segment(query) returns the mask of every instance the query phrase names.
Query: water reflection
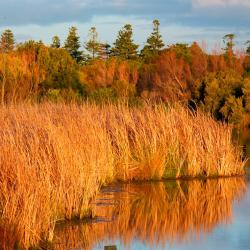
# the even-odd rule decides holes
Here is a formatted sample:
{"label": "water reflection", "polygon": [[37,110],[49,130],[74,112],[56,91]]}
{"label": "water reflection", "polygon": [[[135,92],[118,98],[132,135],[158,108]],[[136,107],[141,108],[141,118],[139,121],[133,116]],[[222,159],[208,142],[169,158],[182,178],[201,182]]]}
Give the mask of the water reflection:
{"label": "water reflection", "polygon": [[126,249],[136,249],[135,245],[135,240],[147,246],[152,249],[158,248],[163,248],[167,245],[171,245],[175,242],[184,242],[191,239],[198,238],[202,235],[211,232],[218,224],[231,222],[232,216],[232,204],[235,199],[240,199],[246,190],[246,185],[243,178],[232,178],[230,179],[225,179],[182,181],[161,182],[153,184],[149,183],[139,184],[127,184],[106,188],[93,203],[93,209],[96,219],[87,223],[78,224],[76,223],[58,225],[56,230],[55,243],[56,249],[116,249],[115,243],[123,246]]}

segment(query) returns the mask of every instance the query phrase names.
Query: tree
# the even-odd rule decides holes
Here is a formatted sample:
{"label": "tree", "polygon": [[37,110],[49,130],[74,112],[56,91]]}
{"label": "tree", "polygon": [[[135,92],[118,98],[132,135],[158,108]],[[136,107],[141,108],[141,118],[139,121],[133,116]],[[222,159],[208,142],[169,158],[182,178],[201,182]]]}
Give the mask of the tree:
{"label": "tree", "polygon": [[162,37],[159,30],[160,23],[157,19],[153,21],[153,31],[147,40],[147,42],[142,51],[141,50],[141,54],[142,56],[147,58],[148,57],[154,56],[159,54],[160,50],[164,47],[164,43],[162,39]]}
{"label": "tree", "polygon": [[247,47],[246,52],[249,57],[250,55],[250,41],[249,39],[246,43]]}
{"label": "tree", "polygon": [[[246,50],[246,56],[244,60],[243,65],[245,72],[245,73],[248,77],[250,74],[250,40],[246,42],[247,47]],[[249,106],[250,108],[250,105]]]}
{"label": "tree", "polygon": [[52,39],[52,42],[51,47],[54,48],[60,48],[61,44],[60,39],[58,36],[54,36]]}
{"label": "tree", "polygon": [[64,47],[75,60],[79,63],[82,59],[82,53],[83,52],[79,51],[80,46],[81,48],[80,42],[80,38],[77,33],[77,28],[73,26],[69,29],[69,33],[67,39],[66,39]]}
{"label": "tree", "polygon": [[114,46],[112,49],[112,54],[115,56],[125,59],[136,59],[137,57],[137,50],[139,46],[134,43],[133,40],[133,34],[132,27],[130,24],[126,24],[122,29],[122,30],[119,31],[118,36],[114,44]]}
{"label": "tree", "polygon": [[111,53],[111,46],[107,43],[103,43],[105,44],[101,44],[100,51],[99,53],[101,58],[104,59],[108,59],[110,57]]}
{"label": "tree", "polygon": [[[202,108],[206,111],[214,115],[216,119],[232,122],[236,122],[238,116],[239,120],[240,120],[243,103],[243,97],[244,93],[248,93],[249,89],[248,84],[243,85],[242,79],[241,75],[236,72],[232,70],[228,70],[224,72],[213,73],[207,74],[204,78],[197,81],[196,91],[195,96],[196,94],[195,102]],[[245,98],[244,102],[247,102]]]}
{"label": "tree", "polygon": [[0,51],[4,53],[7,53],[13,50],[15,45],[15,42],[13,32],[9,29],[8,29],[4,31],[1,36],[0,45]]}
{"label": "tree", "polygon": [[233,48],[235,44],[234,42],[235,34],[228,34],[223,37],[223,42],[226,44],[224,57],[228,67],[233,68],[234,68],[235,64],[235,60],[236,58],[234,53]]}
{"label": "tree", "polygon": [[225,51],[227,52],[228,51],[232,51],[234,46],[235,45],[233,40],[234,40],[236,36],[234,35],[236,34],[228,34],[223,37],[223,41],[226,45]]}
{"label": "tree", "polygon": [[101,44],[102,43],[98,42],[98,34],[95,27],[91,27],[90,31],[89,32],[89,39],[85,46],[86,50],[91,53],[91,58],[94,59],[98,56],[101,50]]}
{"label": "tree", "polygon": [[226,44],[226,48],[224,49],[225,51],[225,58],[229,64],[230,67],[232,63],[232,59],[234,58],[234,55],[233,48],[235,44],[234,41],[235,36],[236,38],[235,34],[228,34],[224,36],[223,39],[224,44]]}

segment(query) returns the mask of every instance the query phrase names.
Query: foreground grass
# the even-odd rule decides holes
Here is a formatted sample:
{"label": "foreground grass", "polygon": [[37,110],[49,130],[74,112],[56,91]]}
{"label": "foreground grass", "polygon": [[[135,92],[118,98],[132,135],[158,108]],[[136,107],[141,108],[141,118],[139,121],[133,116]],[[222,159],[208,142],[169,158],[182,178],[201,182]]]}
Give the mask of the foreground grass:
{"label": "foreground grass", "polygon": [[187,110],[178,106],[166,108],[162,105],[152,107],[148,105],[140,108],[129,108],[125,105],[107,105],[102,107],[91,104],[86,104],[82,106],[42,104],[35,106],[26,105],[15,107],[0,108],[0,146],[1,150],[0,159],[0,228],[12,235],[24,247],[37,244],[43,239],[52,240],[55,224],[58,220],[81,218],[89,214],[89,202],[98,191],[101,185],[116,180],[143,180],[167,178],[176,178],[185,176],[192,177],[230,176],[243,174],[243,164],[240,150],[231,144],[231,127],[217,122],[201,113],[193,114]]}

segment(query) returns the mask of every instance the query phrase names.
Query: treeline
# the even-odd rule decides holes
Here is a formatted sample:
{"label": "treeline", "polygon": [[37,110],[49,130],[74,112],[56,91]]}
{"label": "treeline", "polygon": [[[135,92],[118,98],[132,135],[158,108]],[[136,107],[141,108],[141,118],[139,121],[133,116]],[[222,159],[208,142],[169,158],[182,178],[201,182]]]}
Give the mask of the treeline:
{"label": "treeline", "polygon": [[235,35],[231,33],[223,37],[224,47],[217,53],[206,53],[195,41],[192,45],[178,43],[166,46],[163,41],[160,32],[160,24],[159,20],[153,20],[153,32],[149,36],[143,48],[139,50],[140,46],[133,41],[133,30],[131,25],[127,24],[119,31],[116,39],[112,46],[108,44],[100,42],[96,28],[92,27],[89,32],[89,39],[84,44],[84,52],[76,27],[70,27],[68,36],[62,45],[59,36],[54,36],[50,47],[41,42],[29,41],[19,44],[15,44],[14,36],[11,30],[7,30],[2,33],[0,44],[0,101],[1,105],[23,102],[23,101],[36,102],[47,100],[58,102],[92,100],[97,102],[116,101],[122,98],[127,100],[132,104],[139,103],[144,99],[156,101],[173,102],[177,101],[194,107],[199,107],[208,112],[212,113],[217,119],[235,123],[245,122],[250,113],[250,41],[246,43],[246,53],[235,53],[234,43]]}

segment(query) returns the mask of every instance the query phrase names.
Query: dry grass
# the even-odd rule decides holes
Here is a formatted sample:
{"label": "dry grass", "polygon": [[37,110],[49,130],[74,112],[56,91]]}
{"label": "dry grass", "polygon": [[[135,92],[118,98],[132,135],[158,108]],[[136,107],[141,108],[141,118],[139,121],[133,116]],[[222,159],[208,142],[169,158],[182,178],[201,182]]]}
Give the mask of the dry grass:
{"label": "dry grass", "polygon": [[[92,249],[104,242],[119,242],[127,249],[133,249],[133,245],[134,239],[150,244],[151,249],[165,249],[167,245],[171,245],[175,242],[188,242],[192,239],[197,239],[203,234],[211,231],[220,224],[225,224],[230,223],[232,216],[232,212],[233,202],[237,199],[241,198],[245,192],[246,186],[243,178],[239,178],[216,179],[204,181],[195,180],[191,181],[183,181],[161,183],[127,184],[121,187],[122,192],[109,192],[101,195],[97,198],[93,209],[96,216],[104,219],[109,222],[81,224],[61,225],[56,228],[55,249]],[[106,203],[106,206],[100,206],[100,203]]]}
{"label": "dry grass", "polygon": [[182,107],[147,106],[140,108],[129,108],[125,105],[107,105],[103,107],[92,104],[86,104],[82,106],[42,104],[35,106],[25,105],[21,106],[0,108],[0,216],[0,227],[4,228],[14,235],[24,247],[37,244],[41,238],[52,240],[55,222],[62,219],[83,218],[89,211],[89,202],[103,184],[115,180],[148,179],[159,179],[163,177],[197,176],[229,176],[243,173],[243,164],[240,151],[231,144],[231,128],[226,125],[220,124],[200,113],[192,114]]}

